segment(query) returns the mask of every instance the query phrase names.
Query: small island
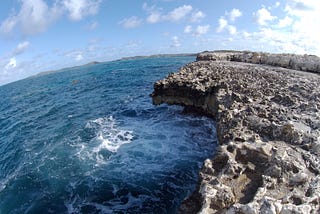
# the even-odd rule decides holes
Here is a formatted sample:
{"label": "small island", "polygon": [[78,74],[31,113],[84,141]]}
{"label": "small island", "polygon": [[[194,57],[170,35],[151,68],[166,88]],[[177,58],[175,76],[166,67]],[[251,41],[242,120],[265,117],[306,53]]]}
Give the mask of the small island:
{"label": "small island", "polygon": [[195,192],[183,202],[180,208],[180,213],[319,213],[320,209],[320,72],[320,57],[311,55],[274,54],[245,51],[213,51],[198,54],[197,61],[182,67],[178,73],[171,74],[163,80],[158,81],[154,84],[153,103],[157,105],[164,103],[172,105],[182,105],[192,110],[206,114],[215,119],[219,142],[219,146],[215,154],[205,161],[200,172],[199,184]]}

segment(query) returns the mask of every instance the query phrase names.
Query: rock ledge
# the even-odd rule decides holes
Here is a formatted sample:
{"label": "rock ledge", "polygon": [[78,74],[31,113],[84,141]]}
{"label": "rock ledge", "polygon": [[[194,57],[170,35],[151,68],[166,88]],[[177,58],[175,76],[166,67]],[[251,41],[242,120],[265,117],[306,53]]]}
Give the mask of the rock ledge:
{"label": "rock ledge", "polygon": [[220,145],[215,155],[205,161],[201,170],[198,188],[181,206],[180,213],[251,213],[320,213],[320,75],[320,57],[305,55],[275,54],[248,52],[216,51],[200,53],[197,57],[197,61],[182,67],[178,73],[171,74],[166,78],[155,83],[152,96],[154,104],[158,105],[163,103],[187,106],[201,111],[213,117],[217,123],[217,132]]}

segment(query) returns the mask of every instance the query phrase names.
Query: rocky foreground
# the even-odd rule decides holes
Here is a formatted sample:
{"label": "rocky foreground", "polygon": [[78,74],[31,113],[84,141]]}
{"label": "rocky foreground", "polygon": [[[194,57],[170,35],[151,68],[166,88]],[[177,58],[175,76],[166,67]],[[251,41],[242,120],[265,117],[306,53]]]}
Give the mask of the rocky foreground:
{"label": "rocky foreground", "polygon": [[178,73],[171,74],[166,78],[155,83],[152,96],[154,104],[158,105],[164,103],[182,105],[211,116],[216,120],[219,146],[215,155],[211,158],[206,160],[200,172],[200,178],[198,189],[181,205],[180,213],[283,213],[320,213],[320,57],[305,55],[274,54],[247,52],[217,51],[198,54],[197,61],[184,66]]}

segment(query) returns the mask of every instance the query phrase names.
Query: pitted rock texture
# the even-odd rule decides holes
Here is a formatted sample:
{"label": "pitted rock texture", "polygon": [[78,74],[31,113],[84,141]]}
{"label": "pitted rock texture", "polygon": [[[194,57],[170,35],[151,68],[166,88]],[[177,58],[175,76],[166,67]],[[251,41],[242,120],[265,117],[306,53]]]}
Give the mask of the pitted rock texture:
{"label": "pitted rock texture", "polygon": [[[212,158],[206,160],[200,173],[200,178],[198,189],[181,205],[180,213],[267,213],[320,213],[320,84],[319,67],[320,59],[313,56],[303,56],[282,54],[282,61],[291,62],[287,65],[299,65],[295,70],[282,67],[291,67],[281,63],[271,63],[278,55],[249,52],[223,52],[206,52],[198,55],[198,61],[185,66],[177,73],[171,74],[166,78],[155,83],[152,96],[154,104],[158,105],[162,103],[183,105],[201,111],[215,118],[217,125],[217,132],[220,146]],[[268,63],[257,63],[246,60],[232,60],[236,54],[238,58],[248,59],[248,53],[252,56],[267,56]],[[305,57],[305,61],[293,61]]]}
{"label": "pitted rock texture", "polygon": [[255,64],[260,64],[276,66],[286,68],[302,71],[305,71],[319,73],[320,71],[320,62],[319,57],[312,55],[306,55],[284,54],[273,54],[261,52],[255,52],[245,51],[241,52],[233,51],[216,51],[214,52],[204,52],[197,55],[197,61],[205,61],[209,60],[211,61],[220,60],[241,62],[245,62]]}

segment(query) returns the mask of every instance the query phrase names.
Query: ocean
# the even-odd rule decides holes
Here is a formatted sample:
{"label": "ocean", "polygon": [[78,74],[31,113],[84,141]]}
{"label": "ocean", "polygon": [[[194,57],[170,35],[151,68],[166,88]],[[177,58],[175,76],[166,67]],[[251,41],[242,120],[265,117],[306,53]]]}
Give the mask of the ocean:
{"label": "ocean", "polygon": [[204,116],[184,112],[183,107],[166,105],[154,106],[150,96],[155,81],[163,78],[171,72],[175,72],[184,64],[194,61],[196,57],[184,56],[137,59],[108,62],[67,69],[63,71],[32,77],[5,85],[0,87],[0,213],[142,213],[175,213],[182,201],[186,197],[196,188],[199,170],[204,160],[213,155],[217,142],[214,121]]}

